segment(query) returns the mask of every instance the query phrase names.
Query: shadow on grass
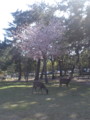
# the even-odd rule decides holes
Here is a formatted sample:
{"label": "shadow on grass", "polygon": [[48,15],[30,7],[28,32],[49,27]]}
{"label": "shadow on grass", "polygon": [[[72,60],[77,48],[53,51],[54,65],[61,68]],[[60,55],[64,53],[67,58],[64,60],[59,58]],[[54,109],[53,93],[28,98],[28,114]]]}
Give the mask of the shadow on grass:
{"label": "shadow on grass", "polygon": [[22,84],[17,84],[13,83],[15,84],[2,85],[0,88],[0,120],[62,120],[90,120],[90,113],[89,115],[90,109],[90,87],[85,85],[86,86],[75,83],[73,83],[67,88],[66,86],[60,87],[58,87],[58,84],[52,84],[48,85],[49,93],[49,95],[32,94],[31,92],[32,88],[31,83],[30,85]]}

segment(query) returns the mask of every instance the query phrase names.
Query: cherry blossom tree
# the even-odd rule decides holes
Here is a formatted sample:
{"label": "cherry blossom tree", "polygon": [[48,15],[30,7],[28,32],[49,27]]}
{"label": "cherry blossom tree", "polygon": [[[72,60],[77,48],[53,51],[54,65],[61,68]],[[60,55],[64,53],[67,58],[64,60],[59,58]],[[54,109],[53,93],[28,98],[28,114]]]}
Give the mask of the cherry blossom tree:
{"label": "cherry blossom tree", "polygon": [[[42,59],[44,60],[44,70],[46,73],[46,62],[47,58],[51,55],[53,56],[57,56],[60,55],[60,46],[62,46],[61,42],[63,42],[63,36],[65,32],[65,27],[61,21],[57,18],[53,18],[46,24],[44,24],[43,21],[37,22],[39,23],[34,23],[28,26],[29,25],[26,25],[20,28],[16,32],[14,37],[16,38],[14,39],[18,39],[18,40],[16,44],[22,51],[22,54],[26,56],[30,57],[37,60]],[[47,75],[45,75],[46,84],[48,82],[47,79]]]}

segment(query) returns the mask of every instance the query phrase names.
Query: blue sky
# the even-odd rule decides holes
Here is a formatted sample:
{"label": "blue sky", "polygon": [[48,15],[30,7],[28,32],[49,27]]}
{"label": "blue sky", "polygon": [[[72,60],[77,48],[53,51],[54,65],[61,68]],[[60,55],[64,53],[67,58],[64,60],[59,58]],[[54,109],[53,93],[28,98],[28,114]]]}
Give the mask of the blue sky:
{"label": "blue sky", "polygon": [[[43,0],[2,0],[1,2],[0,0],[0,40],[3,40],[4,36],[3,37],[4,32],[3,28],[7,28],[8,26],[8,22],[11,22],[13,19],[11,15],[11,13],[16,11],[17,9],[21,10],[25,10],[28,9],[28,4],[33,4],[35,1],[35,3],[41,1]],[[42,1],[50,2],[48,3],[52,4],[56,1],[58,1],[56,0],[44,0]],[[61,0],[58,0],[59,1]]]}

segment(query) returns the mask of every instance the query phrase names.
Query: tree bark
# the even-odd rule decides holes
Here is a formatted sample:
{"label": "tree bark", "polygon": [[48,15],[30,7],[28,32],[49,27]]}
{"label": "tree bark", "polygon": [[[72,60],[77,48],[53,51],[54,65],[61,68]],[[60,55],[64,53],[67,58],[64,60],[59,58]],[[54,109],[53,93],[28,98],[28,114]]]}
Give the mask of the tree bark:
{"label": "tree bark", "polygon": [[39,78],[40,66],[41,61],[42,60],[38,59],[36,67],[35,78],[35,80],[39,80]]}
{"label": "tree bark", "polygon": [[47,74],[47,61],[45,56],[44,59],[44,68],[45,80],[46,85],[48,83]]}
{"label": "tree bark", "polygon": [[52,64],[52,79],[55,79],[54,70],[54,60],[51,60]]}
{"label": "tree bark", "polygon": [[29,72],[29,66],[30,68],[29,63],[29,59],[26,58],[24,62],[24,77],[26,82],[28,82]]}
{"label": "tree bark", "polygon": [[62,77],[62,61],[60,60],[58,61],[59,65],[60,77]]}
{"label": "tree bark", "polygon": [[75,67],[75,65],[72,65],[71,74],[71,76],[73,76]]}
{"label": "tree bark", "polygon": [[22,80],[21,79],[22,71],[21,64],[21,60],[17,61],[19,62],[18,65],[18,81]]}
{"label": "tree bark", "polygon": [[44,63],[43,66],[41,73],[40,79],[43,79],[44,71]]}
{"label": "tree bark", "polygon": [[28,79],[29,73],[27,69],[24,73],[24,77],[26,82],[28,82]]}

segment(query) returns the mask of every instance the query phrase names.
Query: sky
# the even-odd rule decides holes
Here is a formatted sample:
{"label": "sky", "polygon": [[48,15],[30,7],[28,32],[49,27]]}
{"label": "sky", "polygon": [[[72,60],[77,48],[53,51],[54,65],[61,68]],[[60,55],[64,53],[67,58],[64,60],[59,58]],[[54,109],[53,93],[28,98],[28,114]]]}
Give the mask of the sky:
{"label": "sky", "polygon": [[[28,9],[28,5],[38,2],[43,1],[41,0],[4,0],[0,1],[0,40],[3,40],[4,38],[3,34],[6,32],[2,29],[7,28],[8,28],[8,24],[10,21],[11,23],[13,19],[11,13],[16,11],[17,9],[20,10],[24,10]],[[49,4],[55,4],[53,3],[57,0],[42,0],[45,1],[47,4],[49,1]]]}

